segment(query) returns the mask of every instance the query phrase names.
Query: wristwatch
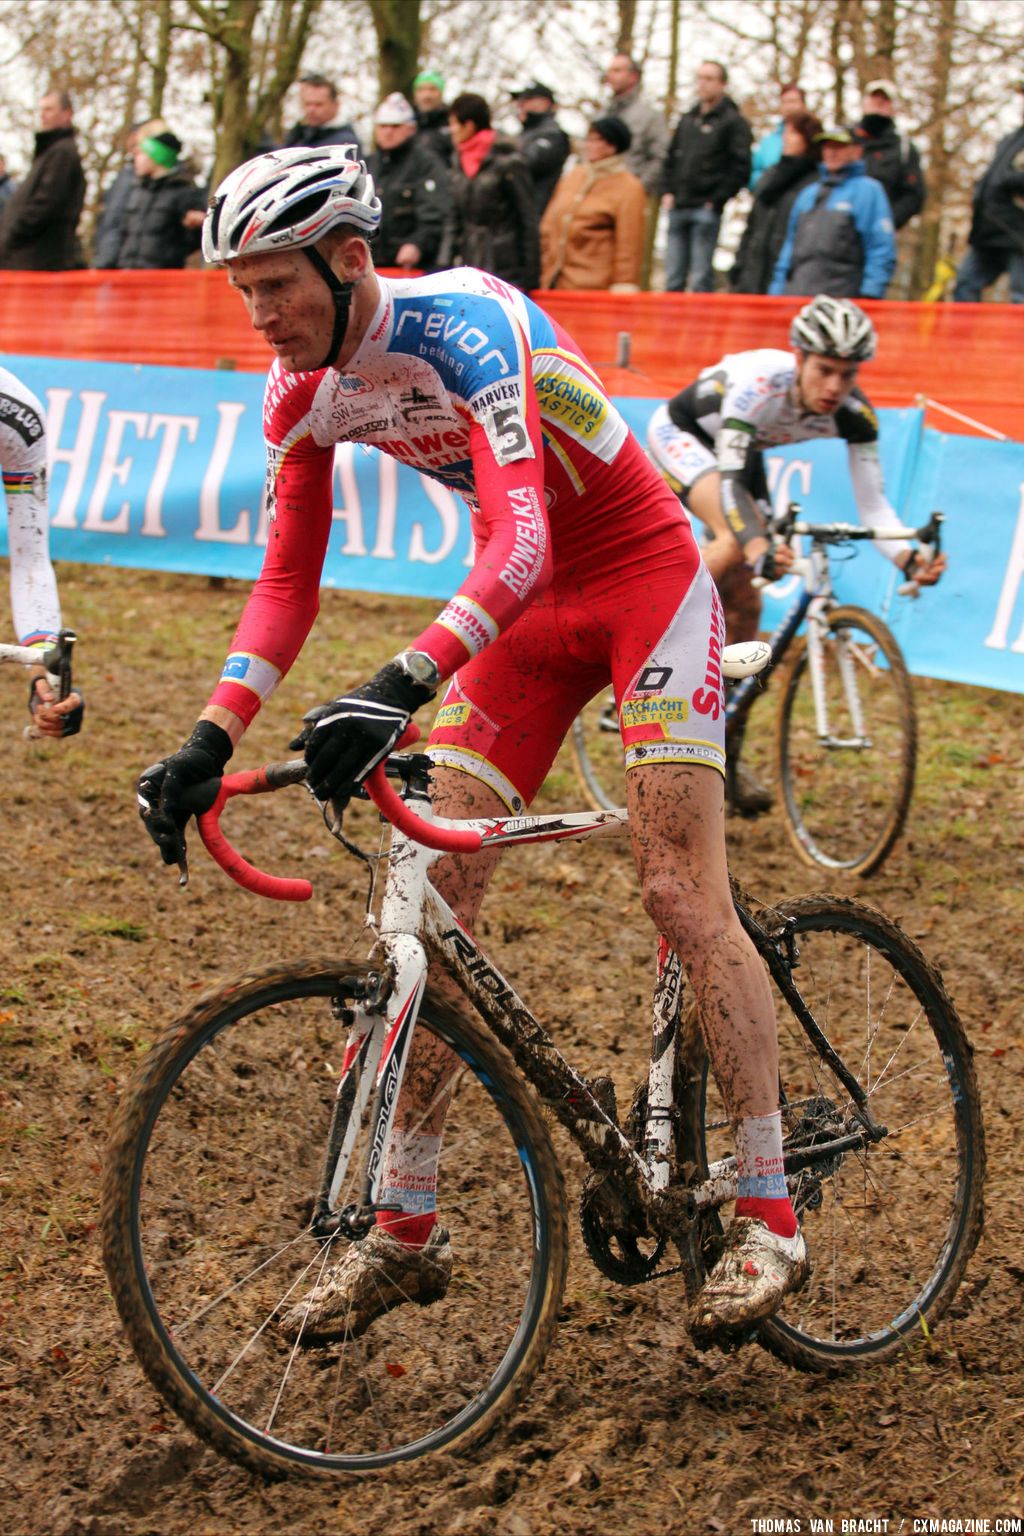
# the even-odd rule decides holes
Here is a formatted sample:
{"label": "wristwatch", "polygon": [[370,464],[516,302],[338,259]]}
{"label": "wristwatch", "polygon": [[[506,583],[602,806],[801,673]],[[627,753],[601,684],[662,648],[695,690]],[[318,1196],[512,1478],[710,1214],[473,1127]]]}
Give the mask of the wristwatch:
{"label": "wristwatch", "polygon": [[441,681],[439,669],[436,662],[428,653],[412,650],[406,650],[395,656],[394,661],[411,680],[424,687],[436,691]]}

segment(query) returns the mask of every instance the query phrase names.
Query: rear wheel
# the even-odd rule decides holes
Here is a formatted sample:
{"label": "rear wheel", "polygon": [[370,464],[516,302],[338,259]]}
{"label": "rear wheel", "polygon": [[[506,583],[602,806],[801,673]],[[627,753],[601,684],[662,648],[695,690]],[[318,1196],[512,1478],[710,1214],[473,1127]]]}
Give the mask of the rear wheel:
{"label": "rear wheel", "polygon": [[[218,1451],[265,1475],[329,1475],[373,1469],[438,1450],[457,1451],[486,1436],[520,1397],[539,1368],[553,1336],[566,1267],[566,1218],[561,1178],[541,1112],[502,1047],[427,995],[417,1026],[456,1054],[438,1176],[439,1216],[450,1232],[456,1265],[446,1296],[429,1306],[400,1305],[377,1319],[362,1337],[306,1349],[280,1328],[280,1319],[349,1248],[344,1238],[318,1242],[310,1223],[346,1038],[332,1011],[332,998],[352,996],[366,970],[308,962],[287,972],[259,972],[201,1002],[156,1044],[120,1106],[106,1165],[103,1225],[107,1271],[128,1336],[150,1380],[178,1414]],[[337,1204],[358,1203],[367,1129],[363,1124]]]}
{"label": "rear wheel", "polygon": [[[886,1358],[927,1333],[952,1300],[982,1231],[985,1154],[980,1104],[968,1041],[938,973],[896,925],[861,904],[823,897],[782,904],[770,919],[777,933],[787,923],[798,956],[791,982],[827,1039],[865,1091],[871,1116],[888,1132],[882,1140],[831,1156],[791,1177],[790,1188],[812,1258],[811,1278],[758,1332],[759,1341],[790,1364],[806,1369],[835,1370]],[[773,983],[779,1031],[784,1147],[788,1153],[859,1129],[850,1094],[808,1038],[794,1011],[793,993]],[[728,1118],[705,1068],[703,1110],[692,1116],[688,1155],[702,1168],[735,1152]],[[714,1223],[708,1223],[707,1265],[714,1258]]]}
{"label": "rear wheel", "polygon": [[778,719],[776,747],[777,771],[787,831],[804,862],[866,875],[880,867],[902,831],[912,796],[916,761],[916,719],[911,682],[895,637],[877,617],[856,607],[835,607],[819,625],[822,647],[821,683],[824,719],[820,720],[814,693],[814,677],[806,640],[797,652],[785,681]]}

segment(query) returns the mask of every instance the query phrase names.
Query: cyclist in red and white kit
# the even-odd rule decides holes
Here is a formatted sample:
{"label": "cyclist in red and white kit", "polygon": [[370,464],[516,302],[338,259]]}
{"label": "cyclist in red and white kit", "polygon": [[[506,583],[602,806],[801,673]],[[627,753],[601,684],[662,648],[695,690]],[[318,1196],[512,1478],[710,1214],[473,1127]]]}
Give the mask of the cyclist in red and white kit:
{"label": "cyclist in red and white kit", "polygon": [[[397,741],[413,712],[445,690],[428,746],[436,763],[434,802],[444,817],[494,816],[529,805],[582,703],[612,682],[620,711],[631,831],[646,911],[683,960],[696,995],[716,1071],[736,1125],[741,1194],[724,1254],[695,1305],[690,1325],[703,1332],[745,1326],[770,1312],[807,1277],[808,1259],[783,1176],[775,1023],[768,981],[734,914],[726,872],[723,789],[722,613],[680,504],[643,454],[575,343],[523,294],[472,268],[394,283],[375,273],[368,243],[381,217],[372,181],[350,147],[275,151],[240,166],[216,191],[204,230],[204,255],[220,263],[275,353],[265,397],[270,534],[264,568],[246,605],[222,674],[188,741],[139,779],[140,814],[168,864],[184,859],[184,789],[220,777],[247,725],[292,664],[316,616],[320,575],[331,528],[334,449],[340,441],[366,442],[460,491],[470,506],[476,559],[467,579],[431,624],[371,678],[306,714],[302,741],[317,799],[344,802]],[[397,1204],[283,1320],[306,1343],[361,1332],[389,1306],[443,1296],[452,1270],[452,1245],[436,1214],[436,1170],[442,1128],[416,1099],[432,1045],[414,1039],[380,1199]],[[473,924],[497,857],[487,852],[443,861],[435,884],[467,925]]]}
{"label": "cyclist in red and white kit", "polygon": [[80,731],[84,707],[81,694],[74,692],[59,702],[47,678],[41,655],[53,645],[61,626],[61,611],[56,578],[49,553],[49,523],[47,489],[47,446],[44,408],[36,396],[11,372],[0,367],[0,464],[7,510],[10,565],[10,599],[17,644],[40,651],[40,666],[30,668],[29,708],[35,733],[50,737],[70,736]]}
{"label": "cyclist in red and white kit", "polygon": [[[847,444],[849,469],[858,515],[865,526],[890,527],[900,522],[886,497],[878,450],[878,417],[856,382],[860,365],[874,357],[878,340],[871,319],[850,300],[820,294],[798,311],[790,330],[791,352],[768,348],[727,355],[654,412],[647,429],[647,451],[685,507],[708,528],[703,554],[723,600],[729,644],[756,637],[762,600],[753,583],[756,574],[778,575],[791,567],[794,553],[785,544],[769,550],[771,507],[763,456],[766,449],[798,442],[838,438]],[[771,808],[773,796],[739,760],[740,741],[730,737],[729,794],[733,807],[750,816]],[[945,555],[928,556],[903,542],[880,540],[873,546],[921,585],[934,585],[946,567]]]}

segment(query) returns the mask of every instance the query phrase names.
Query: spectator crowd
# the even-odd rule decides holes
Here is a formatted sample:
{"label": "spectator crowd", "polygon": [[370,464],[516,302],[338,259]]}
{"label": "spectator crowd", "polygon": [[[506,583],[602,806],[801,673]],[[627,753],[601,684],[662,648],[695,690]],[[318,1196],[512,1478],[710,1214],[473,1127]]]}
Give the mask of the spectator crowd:
{"label": "spectator crowd", "polygon": [[[556,92],[536,78],[510,94],[520,130],[509,135],[494,128],[492,102],[466,91],[445,102],[445,77],[432,67],[416,75],[409,98],[397,92],[385,97],[373,115],[373,145],[364,147],[331,79],[311,72],[297,82],[301,116],[279,142],[265,136],[257,150],[352,144],[369,165],[384,206],[376,260],[385,267],[424,272],[461,264],[479,266],[518,287],[634,292],[648,285],[656,223],[665,214],[664,286],[667,291],[709,292],[726,285],[734,292],[879,298],[887,294],[897,262],[896,234],[923,208],[928,190],[918,149],[898,124],[898,93],[890,78],[867,82],[856,122],[823,123],[797,81],[779,83],[777,122],[758,141],[730,89],[726,65],[703,59],[694,73],[695,98],[671,127],[644,91],[639,63],[618,53],[604,72],[608,96],[576,146],[558,120]],[[161,118],[133,124],[124,144],[124,162],[103,193],[88,260],[78,233],[87,188],[78,150],[71,97],[56,89],[42,97],[32,165],[19,181],[0,156],[0,268],[34,270],[179,268],[197,259],[207,192],[179,135]],[[1002,140],[974,191],[971,231],[952,297],[977,301],[1005,273],[1013,302],[1024,302],[1024,124]],[[732,204],[732,229],[746,212],[731,270],[717,260],[723,217]]]}

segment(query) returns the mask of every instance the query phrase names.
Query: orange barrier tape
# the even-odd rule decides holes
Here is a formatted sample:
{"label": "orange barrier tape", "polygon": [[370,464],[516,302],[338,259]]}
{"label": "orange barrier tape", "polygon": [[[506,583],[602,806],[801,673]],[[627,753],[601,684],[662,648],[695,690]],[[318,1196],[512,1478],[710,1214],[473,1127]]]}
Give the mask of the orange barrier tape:
{"label": "orange barrier tape", "polygon": [[[242,303],[219,270],[140,272],[4,273],[0,291],[0,344],[5,352],[198,368],[225,366],[262,372],[272,359],[268,348],[250,328]],[[788,325],[799,301],[761,296],[543,292],[535,297],[571,334],[600,373],[611,393],[667,397],[727,352],[788,345]],[[1024,436],[1024,306],[875,302],[865,303],[881,333],[879,355],[864,371],[863,382],[875,405],[907,406],[921,394],[1020,441]],[[630,336],[630,367],[617,366],[620,332]],[[945,432],[958,423],[935,415],[929,422]]]}

